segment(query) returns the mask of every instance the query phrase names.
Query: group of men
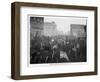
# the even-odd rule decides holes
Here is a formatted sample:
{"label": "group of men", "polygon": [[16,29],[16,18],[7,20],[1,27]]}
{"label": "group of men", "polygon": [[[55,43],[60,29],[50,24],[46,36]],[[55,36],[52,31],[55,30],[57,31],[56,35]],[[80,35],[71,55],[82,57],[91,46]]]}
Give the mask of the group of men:
{"label": "group of men", "polygon": [[30,55],[30,64],[39,63],[55,63],[70,62],[85,62],[86,60],[86,38],[82,38],[68,39],[67,38],[64,40],[61,38],[49,37],[45,36],[39,37],[40,36],[35,36],[34,39],[31,40]]}

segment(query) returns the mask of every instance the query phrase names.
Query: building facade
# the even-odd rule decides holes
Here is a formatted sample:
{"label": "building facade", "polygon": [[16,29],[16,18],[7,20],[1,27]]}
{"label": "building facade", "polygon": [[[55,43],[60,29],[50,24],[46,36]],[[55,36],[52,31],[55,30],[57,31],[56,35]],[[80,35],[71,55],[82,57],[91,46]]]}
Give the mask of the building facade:
{"label": "building facade", "polygon": [[71,24],[71,35],[77,37],[86,37],[86,25],[73,24]]}
{"label": "building facade", "polygon": [[32,38],[37,35],[39,36],[42,35],[43,32],[42,32],[44,28],[44,17],[30,17],[30,39],[34,39]]}

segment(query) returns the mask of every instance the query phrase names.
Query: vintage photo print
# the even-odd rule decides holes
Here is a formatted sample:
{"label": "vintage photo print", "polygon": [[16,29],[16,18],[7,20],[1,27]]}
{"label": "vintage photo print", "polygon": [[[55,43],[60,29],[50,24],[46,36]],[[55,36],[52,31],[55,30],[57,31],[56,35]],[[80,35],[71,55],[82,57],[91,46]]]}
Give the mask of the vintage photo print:
{"label": "vintage photo print", "polygon": [[87,60],[87,19],[86,17],[64,16],[56,16],[42,15],[44,16],[36,15],[30,15],[29,18],[30,34],[30,50],[29,48],[30,52],[29,60],[30,64],[36,64],[53,63],[67,63],[82,62],[86,62]]}

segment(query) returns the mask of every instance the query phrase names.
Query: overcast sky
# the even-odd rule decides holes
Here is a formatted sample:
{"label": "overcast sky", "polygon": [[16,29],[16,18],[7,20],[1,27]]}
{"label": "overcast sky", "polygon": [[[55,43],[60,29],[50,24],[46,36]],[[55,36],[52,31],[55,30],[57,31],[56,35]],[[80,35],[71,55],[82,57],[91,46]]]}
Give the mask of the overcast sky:
{"label": "overcast sky", "polygon": [[86,25],[87,19],[88,18],[84,18],[80,17],[82,18],[78,17],[55,17],[49,16],[45,16],[44,18],[44,22],[53,22],[54,21],[55,22],[57,26],[57,30],[59,31],[63,31],[64,33],[68,33],[70,30],[70,25],[73,24],[79,24]]}

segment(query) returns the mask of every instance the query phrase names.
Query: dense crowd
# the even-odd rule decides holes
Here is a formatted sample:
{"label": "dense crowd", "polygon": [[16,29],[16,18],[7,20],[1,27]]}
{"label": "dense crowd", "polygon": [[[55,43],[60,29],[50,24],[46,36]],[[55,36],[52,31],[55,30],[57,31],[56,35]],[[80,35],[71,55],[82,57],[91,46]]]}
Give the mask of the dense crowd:
{"label": "dense crowd", "polygon": [[68,39],[68,36],[59,36],[61,37],[56,36],[52,37],[54,36],[51,37],[47,36],[34,36],[32,40],[31,38],[30,45],[30,64],[37,63],[54,63],[69,62],[85,62],[86,60],[86,37],[75,37],[72,39]]}

